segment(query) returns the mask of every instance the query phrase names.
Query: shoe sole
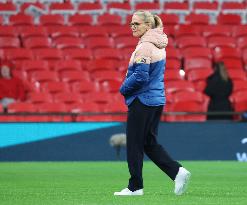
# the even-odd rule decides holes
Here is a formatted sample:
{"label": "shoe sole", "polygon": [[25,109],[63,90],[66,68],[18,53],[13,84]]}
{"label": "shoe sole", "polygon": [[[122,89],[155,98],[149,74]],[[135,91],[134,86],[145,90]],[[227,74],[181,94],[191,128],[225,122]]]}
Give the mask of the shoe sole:
{"label": "shoe sole", "polygon": [[145,194],[133,194],[129,195],[125,194],[115,194],[114,192],[114,196],[141,196]]}
{"label": "shoe sole", "polygon": [[184,183],[182,187],[178,193],[174,193],[177,195],[182,195],[187,189],[191,175],[191,173],[188,173],[185,177]]}
{"label": "shoe sole", "polygon": [[115,191],[114,196],[141,196],[145,194],[143,193],[137,193],[127,194],[123,194],[116,192]]}

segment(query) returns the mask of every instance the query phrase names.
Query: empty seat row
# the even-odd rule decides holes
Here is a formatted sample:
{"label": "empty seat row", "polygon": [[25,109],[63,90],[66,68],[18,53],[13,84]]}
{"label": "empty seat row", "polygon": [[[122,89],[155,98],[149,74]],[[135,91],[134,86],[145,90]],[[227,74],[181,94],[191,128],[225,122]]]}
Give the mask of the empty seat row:
{"label": "empty seat row", "polygon": [[[23,26],[19,27],[13,26],[0,26],[0,37],[15,37],[19,36],[23,39],[26,39],[30,37],[50,37],[54,39],[61,37],[81,37],[85,38],[92,37],[113,37],[114,39],[120,37],[131,37],[131,30],[128,25],[118,26],[82,26],[78,27],[74,26],[54,26],[49,27],[45,26]],[[166,34],[171,37],[176,39],[185,36],[201,36],[207,38],[215,36],[221,36],[238,38],[242,37],[247,36],[247,27],[244,25],[237,26],[237,25],[232,26],[222,25],[204,25],[200,26],[196,25],[183,25],[165,25],[164,28]]]}

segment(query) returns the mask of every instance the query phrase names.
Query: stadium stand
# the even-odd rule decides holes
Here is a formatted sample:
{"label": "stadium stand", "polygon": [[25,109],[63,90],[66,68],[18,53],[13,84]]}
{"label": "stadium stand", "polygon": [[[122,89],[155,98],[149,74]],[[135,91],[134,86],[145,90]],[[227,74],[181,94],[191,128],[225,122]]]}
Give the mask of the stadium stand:
{"label": "stadium stand", "polygon": [[[76,112],[74,113],[103,111],[110,112],[125,112],[126,108],[116,95],[119,87],[124,77],[130,56],[137,43],[137,39],[133,38],[128,25],[133,11],[137,9],[150,10],[160,15],[164,23],[164,27],[169,39],[167,50],[167,57],[165,77],[165,82],[168,104],[166,110],[171,111],[187,111],[202,112],[206,111],[207,100],[195,101],[185,100],[187,96],[196,96],[201,100],[206,79],[213,71],[213,63],[217,61],[224,61],[234,84],[234,91],[231,98],[235,111],[246,111],[245,100],[238,100],[246,97],[247,41],[247,1],[222,0],[218,1],[193,0],[189,1],[181,0],[156,0],[144,1],[132,0],[100,1],[94,0],[90,1],[74,0],[63,1],[59,0],[50,1],[42,0],[27,2],[21,1],[7,1],[0,4],[0,59],[11,61],[15,64],[16,69],[15,73],[29,84],[27,101],[13,106],[12,113],[18,112],[22,110],[42,112],[47,111]],[[24,117],[10,116],[1,116],[0,120],[35,121],[58,121],[63,118],[45,116],[28,116]],[[102,115],[90,116],[78,115],[77,121],[89,120],[106,121],[114,120],[124,121],[126,116]],[[206,121],[205,116],[201,115],[169,115],[163,119],[167,121]],[[182,76],[180,70],[184,71],[186,75]],[[66,122],[72,119],[64,117]],[[45,104],[41,108],[36,106]]]}

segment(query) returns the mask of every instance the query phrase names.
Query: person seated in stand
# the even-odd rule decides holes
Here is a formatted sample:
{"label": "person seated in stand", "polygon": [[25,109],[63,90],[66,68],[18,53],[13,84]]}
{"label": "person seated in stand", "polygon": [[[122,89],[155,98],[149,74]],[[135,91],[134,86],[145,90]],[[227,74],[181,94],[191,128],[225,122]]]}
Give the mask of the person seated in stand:
{"label": "person seated in stand", "polygon": [[5,112],[7,111],[8,105],[17,101],[21,101],[25,100],[25,87],[22,81],[18,78],[13,76],[11,71],[10,64],[6,63],[2,63],[0,73],[0,102],[2,105]]}
{"label": "person seated in stand", "polygon": [[[214,73],[207,78],[207,85],[204,91],[210,98],[210,100],[208,108],[208,112],[226,112],[233,111],[229,97],[232,93],[233,88],[233,84],[232,81],[228,75],[227,71],[223,62],[216,62],[214,68]],[[207,119],[210,120],[230,120],[232,119],[232,115],[208,115]]]}

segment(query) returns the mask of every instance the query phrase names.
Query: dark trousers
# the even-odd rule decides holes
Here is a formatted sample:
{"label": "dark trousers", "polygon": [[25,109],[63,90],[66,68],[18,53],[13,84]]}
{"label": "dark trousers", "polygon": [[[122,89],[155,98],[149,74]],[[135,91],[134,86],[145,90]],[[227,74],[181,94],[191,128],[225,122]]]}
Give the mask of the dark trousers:
{"label": "dark trousers", "polygon": [[164,172],[173,180],[174,180],[176,176],[181,165],[177,162],[173,160],[160,144],[157,143],[158,126],[163,109],[163,106],[147,106],[141,103],[137,97],[131,104],[128,109],[127,128],[126,132],[127,134],[127,158],[130,175],[129,183],[128,188],[132,191],[138,190],[143,188],[143,180],[142,175],[143,161],[144,153]]}

